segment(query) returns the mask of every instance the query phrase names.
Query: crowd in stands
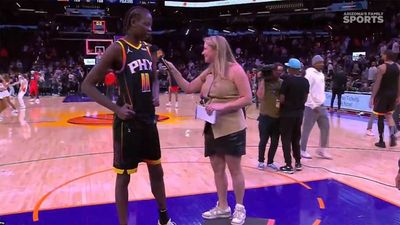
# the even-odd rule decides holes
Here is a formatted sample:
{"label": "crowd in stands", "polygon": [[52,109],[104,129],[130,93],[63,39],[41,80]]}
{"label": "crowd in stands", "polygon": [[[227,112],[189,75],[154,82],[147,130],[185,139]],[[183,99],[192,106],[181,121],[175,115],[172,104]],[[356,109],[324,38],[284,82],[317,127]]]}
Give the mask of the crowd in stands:
{"label": "crowd in stands", "polygon": [[[253,69],[264,63],[285,62],[292,57],[299,58],[306,69],[310,65],[311,56],[317,54],[324,56],[326,66],[325,71],[327,82],[327,89],[330,89],[330,81],[337,70],[343,70],[348,78],[347,91],[370,92],[376,75],[376,67],[380,62],[380,54],[388,48],[392,49],[395,53],[399,53],[399,42],[397,29],[400,25],[400,12],[385,22],[385,33],[390,34],[376,38],[375,36],[362,34],[358,37],[351,37],[343,35],[334,35],[330,37],[317,37],[313,34],[295,38],[288,36],[267,36],[260,34],[255,34],[240,36],[231,36],[227,37],[236,56],[238,61],[248,73],[250,79],[255,78]],[[42,94],[63,95],[79,92],[79,86],[88,71],[83,62],[84,48],[77,52],[59,51],[58,46],[48,40],[55,28],[44,22],[38,26],[38,30],[26,36],[30,40],[25,42],[16,49],[9,49],[5,46],[0,46],[0,72],[7,72],[12,80],[16,80],[19,73],[27,73],[28,77],[31,70],[39,71],[41,75],[40,89]],[[166,58],[176,63],[177,67],[186,79],[190,81],[200,74],[206,66],[201,55],[203,44],[201,38],[195,41],[183,36],[173,36],[169,38],[160,38],[160,47],[164,50]],[[165,74],[161,74],[161,86],[166,89],[168,83]],[[82,23],[79,27],[66,29],[79,31],[87,29]],[[356,52],[366,52],[366,55],[359,55],[356,60],[351,53]]]}

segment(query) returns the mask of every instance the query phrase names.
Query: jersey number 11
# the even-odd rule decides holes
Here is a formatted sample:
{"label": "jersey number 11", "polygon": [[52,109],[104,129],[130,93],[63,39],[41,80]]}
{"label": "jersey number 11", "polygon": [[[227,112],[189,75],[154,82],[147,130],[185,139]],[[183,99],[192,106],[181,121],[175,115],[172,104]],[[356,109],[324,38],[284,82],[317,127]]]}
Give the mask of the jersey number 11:
{"label": "jersey number 11", "polygon": [[150,77],[149,73],[141,73],[141,80],[142,88],[142,92],[151,92]]}

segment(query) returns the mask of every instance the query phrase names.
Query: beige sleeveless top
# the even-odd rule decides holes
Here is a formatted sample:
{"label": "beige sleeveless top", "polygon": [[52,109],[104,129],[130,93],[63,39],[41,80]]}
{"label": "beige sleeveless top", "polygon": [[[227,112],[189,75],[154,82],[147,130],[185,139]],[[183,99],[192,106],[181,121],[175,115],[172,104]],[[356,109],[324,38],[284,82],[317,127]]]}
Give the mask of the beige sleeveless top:
{"label": "beige sleeveless top", "polygon": [[[236,100],[240,97],[239,92],[234,82],[227,78],[215,77],[210,73],[203,84],[201,91],[202,96],[210,98],[206,105],[213,103],[224,103]],[[238,110],[226,113],[218,113],[217,111],[216,123],[212,124],[212,128],[214,136],[214,138],[218,138],[224,136],[240,131],[246,128],[246,124],[243,111],[242,109],[238,109]]]}

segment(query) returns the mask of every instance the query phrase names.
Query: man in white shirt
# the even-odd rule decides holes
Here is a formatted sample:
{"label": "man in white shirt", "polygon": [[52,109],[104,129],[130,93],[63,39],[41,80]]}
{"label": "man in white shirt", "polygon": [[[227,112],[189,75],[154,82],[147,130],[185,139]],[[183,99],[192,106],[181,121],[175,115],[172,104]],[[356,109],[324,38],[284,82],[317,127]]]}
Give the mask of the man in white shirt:
{"label": "man in white shirt", "polygon": [[328,141],[329,135],[329,122],[326,109],[323,106],[325,99],[325,77],[322,71],[324,67],[324,59],[319,55],[315,55],[312,59],[312,67],[308,68],[306,72],[305,78],[309,81],[310,86],[310,90],[307,101],[305,104],[304,118],[303,123],[303,128],[301,140],[301,154],[302,158],[312,158],[310,154],[306,150],[309,137],[312,129],[316,122],[317,122],[320,129],[321,136],[320,141],[320,147],[317,151],[317,154],[321,157],[327,159],[331,159],[331,156],[327,152]]}
{"label": "man in white shirt", "polygon": [[398,54],[399,54],[400,50],[399,49],[399,44],[397,40],[394,40],[392,47],[392,49],[393,53]]}

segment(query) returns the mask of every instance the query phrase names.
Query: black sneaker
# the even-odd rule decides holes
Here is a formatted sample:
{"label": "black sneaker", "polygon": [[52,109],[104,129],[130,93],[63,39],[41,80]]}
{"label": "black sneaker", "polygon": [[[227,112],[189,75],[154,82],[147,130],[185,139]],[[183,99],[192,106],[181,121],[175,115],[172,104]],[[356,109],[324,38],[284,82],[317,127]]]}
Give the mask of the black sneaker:
{"label": "black sneaker", "polygon": [[285,173],[292,174],[294,173],[293,167],[291,166],[285,165],[287,166],[284,166],[280,167],[280,171]]}
{"label": "black sneaker", "polygon": [[301,163],[296,163],[295,166],[296,171],[301,171],[303,168]]}
{"label": "black sneaker", "polygon": [[391,134],[390,141],[390,147],[398,146],[397,145],[397,140],[396,136],[392,135]]}
{"label": "black sneaker", "polygon": [[386,146],[385,142],[382,141],[381,143],[381,141],[374,144],[376,145],[374,146],[382,148],[386,148]]}

